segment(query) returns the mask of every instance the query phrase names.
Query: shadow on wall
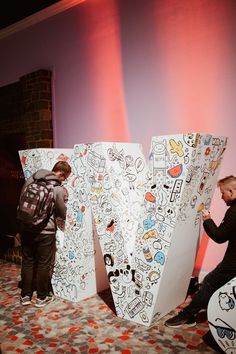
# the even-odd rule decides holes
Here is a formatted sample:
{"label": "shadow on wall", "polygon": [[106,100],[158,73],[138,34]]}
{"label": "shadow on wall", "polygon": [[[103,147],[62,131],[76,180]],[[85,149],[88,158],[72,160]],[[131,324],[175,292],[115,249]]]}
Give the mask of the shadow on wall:
{"label": "shadow on wall", "polygon": [[20,193],[24,180],[18,153],[18,149],[19,149],[25,146],[24,137],[20,134],[12,134],[9,136],[0,137],[0,163],[1,167],[0,174],[0,213],[1,217],[0,230],[0,257],[5,259],[5,255],[8,254],[8,259],[18,263],[20,262],[20,254],[19,250],[13,250],[13,257],[10,256],[11,252],[10,251],[14,246],[14,237],[17,231],[16,216],[16,211]]}

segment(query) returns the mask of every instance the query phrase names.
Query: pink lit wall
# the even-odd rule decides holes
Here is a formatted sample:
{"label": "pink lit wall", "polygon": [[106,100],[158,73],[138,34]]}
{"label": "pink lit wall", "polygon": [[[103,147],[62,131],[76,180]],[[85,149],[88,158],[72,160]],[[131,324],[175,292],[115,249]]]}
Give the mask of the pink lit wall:
{"label": "pink lit wall", "polygon": [[[53,107],[55,142],[55,147],[72,147],[75,143],[101,141],[129,141],[142,143],[147,157],[152,135],[157,135],[195,131],[229,136],[228,146],[223,163],[220,177],[230,174],[236,174],[235,150],[236,146],[236,122],[235,118],[236,104],[235,90],[236,78],[235,38],[236,34],[236,2],[232,0],[217,1],[201,0],[167,0],[163,1],[151,0],[87,0],[72,8],[22,31],[0,40],[0,86],[16,81],[27,73],[43,68],[53,70],[53,81],[54,103]],[[207,272],[219,262],[225,249],[225,245],[218,246],[204,237],[195,268]],[[226,209],[220,198],[220,193],[216,191],[211,209],[214,219],[219,223]]]}

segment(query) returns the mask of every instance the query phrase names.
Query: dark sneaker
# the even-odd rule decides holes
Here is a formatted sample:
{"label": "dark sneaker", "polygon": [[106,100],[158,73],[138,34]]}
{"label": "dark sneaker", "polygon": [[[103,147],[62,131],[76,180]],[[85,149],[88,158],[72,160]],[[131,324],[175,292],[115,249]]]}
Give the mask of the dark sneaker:
{"label": "dark sneaker", "polygon": [[41,299],[37,298],[36,301],[35,306],[39,308],[43,307],[49,303],[53,301],[54,301],[55,297],[53,296],[47,296],[43,299]]}
{"label": "dark sneaker", "polygon": [[53,293],[53,292],[50,291],[48,295],[48,298],[50,298],[50,301],[48,302],[50,302],[54,301],[56,297],[55,296]]}
{"label": "dark sneaker", "polygon": [[25,297],[21,297],[20,300],[21,305],[26,306],[31,304],[31,298],[28,296],[23,296]]}
{"label": "dark sneaker", "polygon": [[165,322],[165,326],[172,328],[185,327],[192,327],[196,325],[196,322],[194,317],[183,311],[182,310],[179,314],[169,319]]}

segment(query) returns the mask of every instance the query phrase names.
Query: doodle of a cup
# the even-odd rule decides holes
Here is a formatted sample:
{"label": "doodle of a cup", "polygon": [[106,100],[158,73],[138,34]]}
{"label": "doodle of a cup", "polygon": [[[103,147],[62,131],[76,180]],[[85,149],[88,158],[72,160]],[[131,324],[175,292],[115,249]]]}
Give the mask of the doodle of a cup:
{"label": "doodle of a cup", "polygon": [[146,261],[151,262],[152,262],[153,259],[150,251],[149,247],[144,247],[143,249],[143,253],[146,260]]}

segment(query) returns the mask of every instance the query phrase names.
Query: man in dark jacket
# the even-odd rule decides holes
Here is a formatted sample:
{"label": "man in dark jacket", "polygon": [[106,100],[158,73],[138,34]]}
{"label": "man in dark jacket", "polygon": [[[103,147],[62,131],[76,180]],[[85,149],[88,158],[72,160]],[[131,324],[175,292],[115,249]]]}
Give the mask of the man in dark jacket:
{"label": "man in dark jacket", "polygon": [[236,276],[236,177],[232,176],[228,176],[218,181],[218,186],[222,195],[222,199],[229,207],[226,212],[223,220],[218,227],[212,219],[209,211],[205,210],[202,211],[203,225],[208,236],[217,243],[221,244],[228,241],[228,245],[223,259],[214,270],[209,273],[204,279],[199,291],[195,295],[189,305],[186,306],[178,315],[171,318],[164,323],[168,327],[176,328],[181,326],[186,327],[190,327],[196,325],[195,316],[201,309],[206,309],[209,301],[214,292],[229,281]]}
{"label": "man in dark jacket", "polygon": [[50,183],[55,183],[53,190],[53,198],[52,213],[48,216],[47,223],[41,232],[35,233],[25,231],[22,225],[21,232],[22,262],[21,274],[22,280],[21,303],[23,306],[31,304],[31,300],[33,292],[34,277],[36,277],[36,286],[37,296],[35,306],[38,307],[42,307],[53,300],[53,296],[49,296],[50,270],[54,259],[56,246],[56,232],[57,228],[56,219],[58,217],[65,220],[66,214],[66,206],[64,200],[64,191],[61,185],[61,182],[68,178],[71,172],[71,167],[66,161],[59,161],[53,167],[52,171],[41,169],[34,173],[33,176],[28,179],[22,189],[22,192],[26,186],[35,180],[44,179]]}

